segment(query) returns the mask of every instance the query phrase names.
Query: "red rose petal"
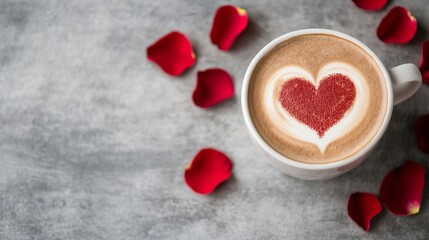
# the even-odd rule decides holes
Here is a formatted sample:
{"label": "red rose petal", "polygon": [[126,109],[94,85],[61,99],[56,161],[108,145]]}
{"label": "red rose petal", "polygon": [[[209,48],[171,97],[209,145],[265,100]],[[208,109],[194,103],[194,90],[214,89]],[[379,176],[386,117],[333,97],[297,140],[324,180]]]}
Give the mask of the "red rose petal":
{"label": "red rose petal", "polygon": [[422,195],[424,184],[425,168],[419,164],[412,161],[407,161],[406,163],[399,167],[390,171],[384,178],[380,188],[380,199],[393,214],[401,216],[416,214],[419,212]]}
{"label": "red rose petal", "polygon": [[422,49],[422,56],[420,62],[420,69],[424,83],[429,84],[429,45],[429,41],[425,41],[423,44]]}
{"label": "red rose petal", "polygon": [[416,136],[417,134],[419,148],[425,153],[429,154],[429,114],[427,114],[417,119],[416,124]]}
{"label": "red rose petal", "polygon": [[368,232],[370,228],[370,223],[373,217],[374,217],[380,213],[382,209],[382,207],[378,198],[375,194],[361,192],[357,192],[350,195],[348,203],[348,213],[351,219],[359,225],[363,229]]}
{"label": "red rose petal", "polygon": [[197,80],[195,89],[192,97],[195,104],[196,105],[203,108],[208,108],[220,102],[233,96],[234,94],[234,89],[232,77],[228,74],[225,70],[217,68],[209,69],[203,71],[199,71],[197,74]]}
{"label": "red rose petal", "polygon": [[228,179],[231,175],[232,163],[230,159],[223,153],[217,150],[210,148],[201,149],[191,162],[186,166],[184,177],[187,184],[192,190],[198,193],[203,194],[210,194],[219,184]]}
{"label": "red rose petal", "polygon": [[380,10],[387,4],[388,0],[353,0],[354,4],[358,7],[362,9],[371,11]]}
{"label": "red rose petal", "polygon": [[246,28],[248,21],[248,17],[247,13],[244,9],[231,5],[225,5],[218,8],[215,14],[210,34],[210,37],[213,44],[217,45],[219,49],[225,51],[229,50],[235,40],[240,33]]}
{"label": "red rose petal", "polygon": [[417,21],[406,8],[400,6],[396,6],[390,10],[387,14],[381,21],[378,27],[377,31],[377,35],[381,41],[385,43],[392,44],[404,44],[410,41],[414,36],[417,30]]}
{"label": "red rose petal", "polygon": [[173,76],[177,76],[181,74],[187,68],[194,65],[196,59],[195,54],[192,49],[191,43],[185,35],[179,32],[172,32],[162,37],[150,46],[147,49],[147,55],[148,59],[154,62],[160,66],[165,72]]}

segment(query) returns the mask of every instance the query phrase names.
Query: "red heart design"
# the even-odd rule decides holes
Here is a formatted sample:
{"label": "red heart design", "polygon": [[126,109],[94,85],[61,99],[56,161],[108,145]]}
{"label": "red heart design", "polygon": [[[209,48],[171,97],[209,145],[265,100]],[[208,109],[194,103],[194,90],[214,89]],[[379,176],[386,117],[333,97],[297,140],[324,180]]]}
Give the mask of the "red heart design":
{"label": "red heart design", "polygon": [[337,73],[323,78],[320,82],[318,89],[310,82],[302,78],[293,78],[285,82],[281,89],[279,99],[283,108],[299,121],[307,125],[318,133],[319,138],[323,137],[326,131],[342,119],[345,114],[353,105],[356,95],[356,90],[354,84],[347,76]]}

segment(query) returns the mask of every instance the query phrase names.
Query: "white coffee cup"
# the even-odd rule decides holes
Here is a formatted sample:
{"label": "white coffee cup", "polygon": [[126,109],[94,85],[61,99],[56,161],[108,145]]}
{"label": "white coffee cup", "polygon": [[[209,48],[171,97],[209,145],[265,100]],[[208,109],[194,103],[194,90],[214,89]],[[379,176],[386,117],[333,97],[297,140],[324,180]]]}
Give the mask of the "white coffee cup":
{"label": "white coffee cup", "polygon": [[[275,39],[258,52],[251,62],[246,71],[242,87],[241,101],[243,114],[246,127],[253,141],[262,151],[273,165],[288,175],[302,179],[311,180],[317,180],[333,178],[349,171],[356,167],[364,161],[380,140],[386,130],[391,118],[393,106],[411,97],[420,87],[422,80],[419,69],[413,64],[409,63],[398,66],[388,70],[376,55],[366,45],[354,38],[346,34],[332,30],[322,29],[304,29],[285,34]],[[256,129],[249,114],[248,101],[248,92],[249,82],[254,69],[263,56],[276,46],[288,39],[306,34],[324,34],[336,36],[352,42],[364,49],[375,61],[378,65],[384,76],[387,88],[387,110],[381,126],[374,138],[364,147],[350,157],[335,162],[318,164],[312,164],[295,161],[284,156],[276,151],[264,141]]]}

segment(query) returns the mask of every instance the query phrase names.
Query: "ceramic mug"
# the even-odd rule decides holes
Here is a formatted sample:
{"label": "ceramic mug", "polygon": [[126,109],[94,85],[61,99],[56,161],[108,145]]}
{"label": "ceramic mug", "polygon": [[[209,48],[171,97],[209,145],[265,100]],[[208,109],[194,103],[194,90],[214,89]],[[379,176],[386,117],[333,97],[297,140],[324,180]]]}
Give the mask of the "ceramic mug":
{"label": "ceramic mug", "polygon": [[[242,87],[241,104],[246,127],[253,141],[266,156],[267,159],[276,167],[283,172],[291,176],[302,179],[311,180],[317,180],[333,178],[349,171],[356,167],[364,161],[380,140],[385,132],[390,121],[393,109],[393,106],[409,98],[419,89],[422,81],[421,75],[419,70],[415,65],[410,63],[401,65],[388,70],[376,55],[366,45],[354,38],[346,34],[332,30],[322,29],[304,29],[285,34],[275,39],[258,52],[251,62],[246,71]],[[329,163],[314,164],[295,161],[284,156],[277,152],[265,142],[256,129],[249,114],[248,103],[248,88],[250,79],[254,69],[262,57],[279,44],[291,38],[308,34],[323,34],[336,36],[354,43],[366,51],[376,62],[384,77],[387,88],[387,110],[381,126],[373,139],[355,154],[342,160]]]}

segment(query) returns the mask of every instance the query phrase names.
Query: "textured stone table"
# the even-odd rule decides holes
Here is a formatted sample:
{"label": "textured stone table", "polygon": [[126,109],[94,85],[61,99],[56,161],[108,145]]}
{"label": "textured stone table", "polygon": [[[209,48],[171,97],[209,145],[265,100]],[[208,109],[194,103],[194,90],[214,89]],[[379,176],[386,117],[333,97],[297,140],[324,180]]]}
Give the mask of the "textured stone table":
{"label": "textured stone table", "polygon": [[[395,217],[385,210],[373,223],[369,235],[348,219],[346,208],[347,197],[354,191],[378,192],[379,185],[386,172],[411,158],[428,168],[429,157],[418,150],[413,124],[418,116],[429,112],[429,87],[424,85],[412,99],[395,108],[390,127],[377,149],[366,162],[353,171],[336,179],[315,182],[298,180],[287,176],[272,167],[253,146],[243,125],[239,101],[241,84],[246,66],[259,49],[276,36],[296,29],[320,27],[342,31],[360,39],[371,47],[389,68],[405,62],[419,63],[421,41],[429,37],[429,5],[426,0],[394,0],[381,12],[364,12],[347,0],[230,1],[248,10],[251,19],[249,27],[229,52],[220,52],[210,42],[208,36],[214,10],[227,1],[198,1],[98,0],[94,1],[0,0],[0,239],[184,239],[416,239],[427,239],[429,235],[429,190],[427,185],[420,214],[410,217]],[[194,193],[185,185],[182,177],[185,166],[199,149],[207,146],[218,148],[228,154],[234,162],[233,177],[210,196],[201,196]],[[178,78],[169,77],[146,59],[146,47],[159,37],[172,30],[180,30],[190,37],[198,57],[197,64]],[[191,101],[196,72],[211,67],[223,67],[234,76],[236,97],[208,110],[198,109]],[[414,40],[405,46],[384,45],[375,35],[376,25],[391,6],[399,4],[408,7],[419,21],[419,31]]]}

